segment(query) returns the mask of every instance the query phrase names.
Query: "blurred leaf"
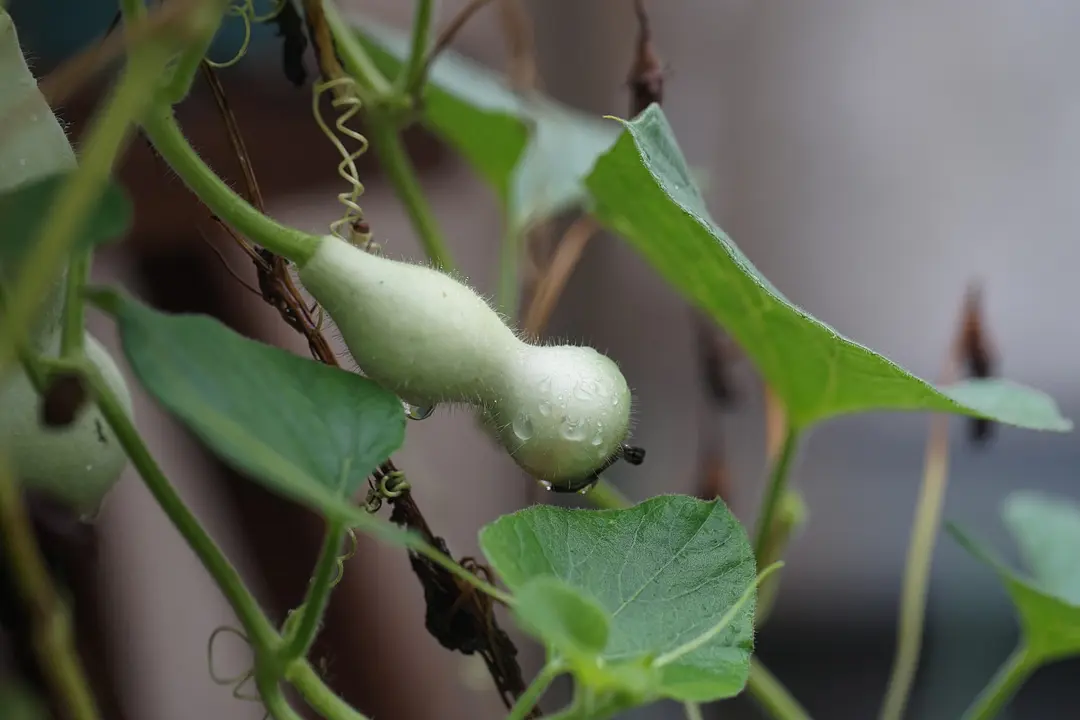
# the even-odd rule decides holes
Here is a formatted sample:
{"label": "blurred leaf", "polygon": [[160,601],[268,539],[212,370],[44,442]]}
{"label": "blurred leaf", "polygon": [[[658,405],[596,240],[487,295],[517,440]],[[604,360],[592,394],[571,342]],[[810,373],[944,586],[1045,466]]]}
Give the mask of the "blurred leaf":
{"label": "blurred leaf", "polygon": [[1041,392],[1002,380],[973,380],[937,389],[884,357],[848,339],[790,302],[761,274],[711,218],[661,108],[653,104],[634,120],[621,122],[625,130],[613,148],[600,158],[585,182],[594,200],[593,212],[604,225],[626,238],[662,275],[690,301],[708,313],[733,336],[785,404],[791,422],[801,429],[832,416],[874,410],[923,410],[965,414],[1032,429],[1068,431],[1073,423],[1061,416],[1053,400]]}
{"label": "blurred leaf", "polygon": [[30,691],[28,687],[11,682],[0,683],[0,717],[4,720],[45,720],[49,719],[49,713],[43,702]]}
{"label": "blurred leaf", "polygon": [[143,386],[220,456],[270,489],[333,518],[368,520],[349,501],[371,472],[403,443],[405,419],[402,405],[396,396],[369,380],[243,337],[208,316],[162,314],[124,295],[110,291],[94,291],[92,299],[117,318],[125,356]]}
{"label": "blurred leaf", "polygon": [[[5,273],[14,276],[28,248],[37,238],[43,220],[49,216],[55,197],[74,170],[25,183],[0,195],[0,267],[5,268]],[[132,205],[121,187],[113,182],[109,182],[83,224],[78,228],[74,248],[84,249],[116,239],[125,233],[130,224],[132,216]]]}
{"label": "blurred leaf", "polygon": [[[581,183],[600,153],[608,149],[618,136],[617,127],[557,103],[539,93],[525,97],[512,91],[502,76],[448,49],[433,63],[423,95],[422,123],[456,149],[497,191],[506,208],[510,226],[516,230],[557,213],[580,206],[587,197]],[[410,49],[407,34],[350,12],[361,41],[382,72],[395,77]]]}
{"label": "blurred leaf", "polygon": [[578,680],[610,689],[648,689],[650,674],[656,677],[654,695],[681,700],[707,701],[737,695],[745,685],[753,642],[753,595],[724,630],[697,649],[658,669],[649,663],[711,630],[755,582],[755,562],[745,532],[721,501],[703,501],[684,496],[658,496],[626,510],[574,510],[549,506],[534,506],[499,519],[483,528],[479,538],[485,555],[510,589],[518,593],[535,577],[554,576],[597,602],[611,618],[609,638],[602,654],[607,672]]}
{"label": "blurred leaf", "polygon": [[995,570],[1005,585],[1019,614],[1022,632],[1031,655],[1043,663],[1080,654],[1080,513],[1080,507],[1064,498],[1055,498],[1027,491],[1012,493],[1002,507],[1003,518],[1020,549],[1031,574],[1025,579],[954,525],[949,525],[949,530],[956,540],[974,556]]}
{"label": "blurred leaf", "polygon": [[605,611],[592,599],[579,593],[576,589],[553,576],[542,575],[530,579],[515,596],[514,613],[521,627],[556,650],[562,657],[593,660],[601,654],[607,643],[610,621]]}

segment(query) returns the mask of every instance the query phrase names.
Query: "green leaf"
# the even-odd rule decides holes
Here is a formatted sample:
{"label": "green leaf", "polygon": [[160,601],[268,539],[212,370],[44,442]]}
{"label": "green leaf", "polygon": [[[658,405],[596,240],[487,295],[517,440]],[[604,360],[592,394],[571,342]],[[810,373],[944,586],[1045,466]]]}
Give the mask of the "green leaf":
{"label": "green leaf", "polygon": [[155,311],[133,299],[111,291],[93,291],[90,299],[117,318],[125,356],[143,386],[219,455],[273,491],[304,504],[330,518],[369,521],[349,501],[370,473],[403,443],[405,419],[399,399],[370,380],[243,337],[208,316],[167,314]]}
{"label": "green leaf", "polygon": [[591,660],[599,656],[607,644],[610,621],[605,611],[592,599],[579,593],[576,589],[555,577],[543,575],[530,579],[515,596],[514,613],[521,627],[554,649],[563,657]]}
{"label": "green leaf", "polygon": [[876,353],[845,337],[792,303],[760,273],[712,219],[661,109],[654,104],[633,120],[621,122],[625,130],[612,149],[602,156],[585,182],[594,200],[592,211],[605,226],[626,238],[685,298],[709,314],[733,336],[785,404],[791,422],[799,429],[837,415],[876,410],[919,410],[966,414],[1030,429],[1069,431],[1073,422],[1062,417],[1052,399],[1038,391],[1002,380],[978,380],[937,388]]}
{"label": "green leaf", "polygon": [[[536,94],[525,97],[514,92],[500,75],[448,49],[432,65],[422,99],[421,119],[425,126],[457,150],[498,192],[506,207],[510,227],[517,230],[562,211],[580,207],[587,197],[581,182],[599,155],[610,147],[618,135],[617,127]],[[400,31],[351,13],[362,43],[384,75],[395,76],[409,52],[409,37]]]}
{"label": "green leaf", "polygon": [[[0,268],[5,268],[5,273],[14,276],[30,244],[37,239],[39,227],[50,212],[54,198],[74,170],[23,183],[0,196],[0,227],[2,231],[0,242]],[[78,228],[74,249],[85,249],[116,239],[125,233],[130,224],[132,216],[132,205],[122,188],[114,182],[110,181],[84,223]]]}
{"label": "green leaf", "polygon": [[1018,612],[1022,631],[1030,652],[1040,663],[1080,655],[1080,506],[1069,501],[1028,491],[1015,492],[1007,498],[1002,509],[1003,518],[1020,549],[1031,576],[1023,577],[953,524],[948,529],[956,540],[974,556],[995,570],[1005,585]]}
{"label": "green leaf", "polygon": [[[753,642],[752,624],[754,604],[752,600],[736,613],[732,622],[711,640],[660,669],[647,664],[710,631],[755,581],[755,563],[746,533],[720,500],[707,502],[684,496],[662,495],[625,510],[576,510],[538,505],[501,518],[483,528],[479,537],[484,553],[510,590],[518,592],[536,577],[554,576],[596,601],[611,618],[610,636],[601,656],[608,666],[622,666],[621,673],[658,671],[656,695],[681,700],[705,701],[737,695],[745,685]],[[604,679],[621,686],[626,684],[608,674]]]}

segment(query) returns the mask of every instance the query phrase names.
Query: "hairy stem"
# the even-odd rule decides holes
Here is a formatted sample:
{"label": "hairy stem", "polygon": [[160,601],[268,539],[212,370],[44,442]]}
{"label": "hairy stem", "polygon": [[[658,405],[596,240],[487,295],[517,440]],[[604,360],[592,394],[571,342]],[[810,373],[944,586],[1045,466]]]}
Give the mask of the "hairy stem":
{"label": "hairy stem", "polygon": [[430,42],[434,4],[433,0],[417,0],[413,25],[410,54],[396,84],[398,88],[407,94],[411,95],[417,93],[424,81],[424,74],[426,70],[426,59]]}
{"label": "hairy stem", "polygon": [[517,700],[506,720],[525,720],[554,680],[563,670],[563,666],[557,662],[549,662],[541,670]]}
{"label": "hairy stem", "polygon": [[34,644],[43,673],[70,720],[97,720],[99,714],[75,646],[71,616],[53,585],[45,558],[35,539],[33,528],[25,510],[17,483],[5,458],[0,456],[0,536],[14,582],[28,609],[33,627]]}
{"label": "hairy stem", "polygon": [[608,481],[601,479],[585,496],[592,504],[601,509],[625,509],[632,506],[632,502],[628,499]]}
{"label": "hairy stem", "polygon": [[761,663],[757,659],[752,659],[746,690],[768,715],[776,720],[810,720],[810,716],[807,712],[769,670]]}
{"label": "hairy stem", "polygon": [[1024,645],[1020,645],[1009,657],[990,682],[964,714],[963,720],[990,720],[1000,713],[1025,681],[1039,667],[1039,662]]}
{"label": "hairy stem", "polygon": [[287,634],[285,646],[280,657],[286,662],[306,656],[319,631],[319,627],[333,587],[335,570],[338,564],[338,556],[346,531],[345,523],[339,520],[331,520],[328,524],[326,535],[306,597],[298,610],[300,618],[294,629]]}
{"label": "hairy stem", "polygon": [[234,567],[185,504],[166,477],[142,439],[128,414],[95,368],[90,363],[82,362],[79,366],[89,381],[98,407],[148,488],[170,520],[184,538],[213,578],[232,607],[256,651],[264,654],[276,650],[281,640]]}
{"label": "hairy stem", "polygon": [[316,711],[321,716],[330,720],[369,720],[366,716],[356,710],[330,690],[309,664],[301,660],[297,660],[286,668],[285,677],[301,695],[310,707]]}
{"label": "hairy stem", "polygon": [[762,561],[779,502],[787,485],[794,456],[798,446],[799,435],[797,430],[792,426],[788,424],[780,451],[770,475],[756,529],[754,546],[755,556],[759,563]]}
{"label": "hairy stem", "polygon": [[89,275],[91,260],[91,250],[78,250],[70,255],[67,272],[61,332],[61,357],[68,358],[81,357],[84,351],[85,323],[84,301],[82,292]]}
{"label": "hairy stem", "polygon": [[346,70],[361,86],[365,91],[361,97],[389,97],[392,93],[391,85],[382,74],[356,37],[352,28],[345,23],[333,0],[323,0],[323,6],[326,22],[330,29]]}
{"label": "hairy stem", "polygon": [[687,720],[704,720],[700,706],[696,703],[686,702],[688,703],[684,703],[684,709]]}
{"label": "hairy stem", "polygon": [[156,150],[196,196],[218,217],[246,237],[273,252],[303,266],[315,252],[321,238],[281,224],[258,211],[220,179],[197,154],[184,136],[173,116],[171,109],[162,108],[152,113],[141,125]]}

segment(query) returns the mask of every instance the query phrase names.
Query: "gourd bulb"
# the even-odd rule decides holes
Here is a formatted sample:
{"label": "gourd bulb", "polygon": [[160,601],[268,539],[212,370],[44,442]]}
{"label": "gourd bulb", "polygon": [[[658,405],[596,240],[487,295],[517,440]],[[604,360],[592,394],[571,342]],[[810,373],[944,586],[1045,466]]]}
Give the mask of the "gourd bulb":
{"label": "gourd bulb", "polygon": [[[0,445],[20,483],[25,487],[39,490],[71,506],[84,515],[94,515],[127,466],[127,456],[97,406],[89,401],[79,410],[71,424],[61,428],[42,427],[39,417],[40,397],[28,378],[21,370],[8,374],[0,383]],[[128,414],[133,414],[132,400],[123,375],[105,348],[89,332],[85,336],[86,358],[97,367],[106,383],[123,405]],[[55,356],[59,352],[60,336],[56,332],[47,345],[48,354]]]}
{"label": "gourd bulb", "polygon": [[631,392],[615,362],[590,347],[571,346],[539,346],[522,341],[478,294],[461,282],[436,269],[372,255],[333,236],[324,236],[312,257],[298,270],[301,281],[335,322],[350,353],[366,375],[414,406],[428,407],[443,403],[466,403],[476,407],[482,422],[524,470],[556,489],[583,487],[620,455],[630,428]]}

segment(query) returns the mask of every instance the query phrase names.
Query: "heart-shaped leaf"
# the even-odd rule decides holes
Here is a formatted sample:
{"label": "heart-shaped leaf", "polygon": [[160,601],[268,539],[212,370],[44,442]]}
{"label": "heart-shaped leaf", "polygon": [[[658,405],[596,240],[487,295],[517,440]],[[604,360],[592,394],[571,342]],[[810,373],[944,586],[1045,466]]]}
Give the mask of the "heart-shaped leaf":
{"label": "heart-shaped leaf", "polygon": [[348,502],[367,476],[403,443],[405,419],[402,405],[396,396],[367,379],[243,337],[208,316],[164,314],[113,291],[93,291],[92,300],[117,318],[125,356],[143,386],[219,455],[273,491],[313,508],[327,517],[354,521],[362,512]]}
{"label": "heart-shaped leaf", "polygon": [[595,602],[555,576],[543,575],[530,579],[515,595],[514,613],[521,627],[543,641],[561,655],[568,658],[589,661],[599,657],[607,645],[610,621],[605,611]]}
{"label": "heart-shaped leaf", "polygon": [[741,346],[785,405],[790,420],[798,429],[837,415],[874,410],[921,410],[965,414],[1032,429],[1068,431],[1073,423],[1061,416],[1054,402],[1041,392],[1002,380],[975,380],[937,389],[884,357],[847,338],[793,304],[759,272],[711,218],[662,110],[654,104],[633,120],[621,122],[625,130],[612,149],[602,156],[585,182],[594,200],[592,211],[605,226],[627,239],[662,275],[692,303],[711,315]]}
{"label": "heart-shaped leaf", "polygon": [[[753,642],[753,585],[755,581],[755,562],[746,533],[720,500],[704,501],[684,496],[664,495],[623,510],[586,510],[537,505],[501,518],[482,529],[480,539],[484,553],[509,588],[517,593],[536,577],[553,576],[596,601],[612,619],[608,640],[600,658],[626,675],[657,672],[653,695],[688,701],[706,701],[737,695],[745,685]],[[708,633],[705,643],[688,650],[688,644]],[[620,679],[606,676],[595,680],[624,685]],[[627,688],[644,682],[639,678],[626,682]]]}
{"label": "heart-shaped leaf", "polygon": [[[451,51],[443,51],[431,67],[422,99],[422,123],[454,148],[496,189],[505,205],[510,226],[515,232],[554,214],[582,205],[586,196],[582,181],[598,156],[612,145],[618,134],[617,127],[533,93],[527,97],[512,91],[500,75]],[[395,77],[409,51],[409,39],[404,33],[350,12],[350,16],[363,45],[383,73]]]}
{"label": "heart-shaped leaf", "polygon": [[1021,576],[958,528],[950,524],[949,530],[962,546],[997,572],[1010,595],[1019,615],[1026,646],[1031,656],[1044,663],[1080,654],[1080,520],[1080,506],[1067,500],[1028,491],[1014,493],[1007,498],[1002,510],[1003,519],[1018,545],[1030,573],[1030,578]]}

